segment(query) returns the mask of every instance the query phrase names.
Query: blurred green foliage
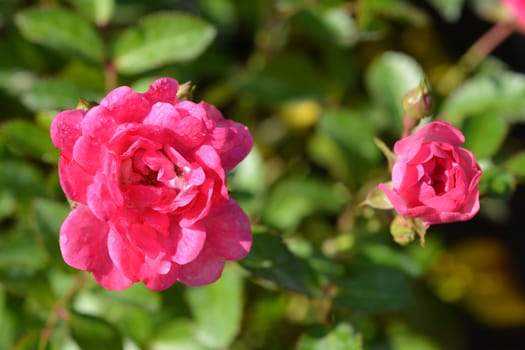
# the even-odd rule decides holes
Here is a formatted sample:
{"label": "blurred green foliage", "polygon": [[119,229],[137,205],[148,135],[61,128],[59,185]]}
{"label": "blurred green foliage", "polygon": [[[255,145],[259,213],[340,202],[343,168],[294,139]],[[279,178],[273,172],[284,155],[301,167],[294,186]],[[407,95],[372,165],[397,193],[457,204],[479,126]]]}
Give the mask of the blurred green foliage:
{"label": "blurred green foliage", "polygon": [[[456,60],[443,45],[427,8],[402,0],[355,1],[335,0],[167,0],[151,1],[129,0],[3,0],[0,4],[0,298],[0,349],[149,349],[329,349],[460,350],[463,342],[452,312],[427,280],[435,273],[435,261],[446,252],[437,230],[430,229],[426,250],[415,244],[404,248],[393,243],[388,230],[391,214],[361,205],[376,184],[389,179],[386,161],[374,142],[376,136],[391,146],[402,130],[402,96],[426,77],[435,85]],[[119,84],[143,90],[159,76],[171,76],[182,82],[190,80],[197,85],[195,97],[216,105],[229,118],[245,123],[252,130],[257,145],[249,156],[229,177],[229,189],[253,221],[254,241],[250,255],[237,264],[229,264],[219,282],[202,288],[188,288],[179,284],[159,294],[138,285],[121,292],[104,291],[88,275],[65,266],[58,247],[58,231],[69,209],[58,183],[57,166],[58,154],[48,137],[50,121],[59,110],[75,108],[79,97],[94,101]],[[508,201],[519,182],[525,178],[525,154],[508,136],[514,126],[525,121],[525,78],[491,56],[453,90],[435,92],[436,116],[464,130],[467,146],[476,154],[485,172],[480,185],[482,196]],[[463,0],[430,0],[426,2],[448,21],[458,20],[464,5]],[[492,8],[488,1],[474,1],[473,9],[483,16]]]}

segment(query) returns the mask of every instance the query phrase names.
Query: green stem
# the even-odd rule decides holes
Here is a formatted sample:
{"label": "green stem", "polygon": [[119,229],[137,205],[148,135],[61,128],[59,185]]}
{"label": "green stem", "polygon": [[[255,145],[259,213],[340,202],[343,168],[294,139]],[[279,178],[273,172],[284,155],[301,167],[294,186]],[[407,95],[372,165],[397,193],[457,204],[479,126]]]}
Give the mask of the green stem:
{"label": "green stem", "polygon": [[117,74],[115,65],[113,61],[108,61],[104,66],[105,88],[107,93],[117,87]]}

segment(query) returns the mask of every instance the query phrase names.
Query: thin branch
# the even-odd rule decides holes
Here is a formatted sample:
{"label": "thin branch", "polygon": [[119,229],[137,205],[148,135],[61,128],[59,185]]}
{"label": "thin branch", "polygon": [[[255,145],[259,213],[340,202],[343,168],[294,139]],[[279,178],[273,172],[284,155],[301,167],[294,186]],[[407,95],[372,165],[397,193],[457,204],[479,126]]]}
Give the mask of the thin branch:
{"label": "thin branch", "polygon": [[503,22],[501,23],[497,23],[475,42],[460,59],[457,64],[450,68],[441,79],[437,85],[437,91],[443,94],[448,93],[460,84],[470,72],[471,72],[497,47],[513,33],[514,27],[508,23]]}

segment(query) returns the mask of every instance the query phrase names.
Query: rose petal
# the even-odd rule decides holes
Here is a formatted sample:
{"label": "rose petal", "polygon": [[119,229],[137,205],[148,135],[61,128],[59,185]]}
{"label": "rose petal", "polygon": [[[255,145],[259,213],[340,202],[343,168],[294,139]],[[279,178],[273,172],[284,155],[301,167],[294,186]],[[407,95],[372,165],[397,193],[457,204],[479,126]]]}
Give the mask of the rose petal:
{"label": "rose petal", "polygon": [[94,178],[93,182],[87,189],[87,204],[94,215],[100,220],[107,221],[118,213],[118,205],[111,196],[107,184],[107,179],[105,175],[99,172]]}
{"label": "rose petal", "polygon": [[95,279],[106,288],[116,290],[124,289],[130,286],[133,281],[129,279],[120,272],[113,263],[108,253],[107,242],[109,227],[106,223],[97,219],[86,206],[80,205],[71,212],[66,219],[63,224],[60,231],[60,247],[64,260],[70,265],[79,269],[93,272]]}
{"label": "rose petal", "polygon": [[253,139],[247,127],[243,125],[230,120],[225,120],[217,124],[217,127],[213,130],[211,144],[216,150],[219,155],[225,172],[227,172],[232,169],[242,160],[248,155],[253,146]]}
{"label": "rose petal", "polygon": [[200,103],[196,103],[192,101],[186,100],[176,104],[176,108],[186,117],[191,117],[196,119],[202,122],[206,122],[208,119],[208,114],[206,108]]}
{"label": "rose petal", "polygon": [[150,226],[158,232],[164,236],[168,236],[169,232],[168,233],[170,222],[169,216],[158,212],[153,210],[146,209],[142,213],[142,218],[144,221],[144,223]]}
{"label": "rose petal", "polygon": [[154,229],[151,226],[140,223],[131,223],[127,229],[127,235],[130,244],[134,246],[137,251],[142,255],[149,258],[153,259],[159,256],[164,251],[163,246],[163,236],[161,235]]}
{"label": "rose petal", "polygon": [[417,153],[422,143],[429,142],[438,142],[447,143],[454,147],[460,147],[464,142],[464,137],[462,133],[447,123],[439,121],[435,121],[426,125],[420,129],[414,134],[397,141],[394,146],[394,151],[396,154],[411,158],[413,154]]}
{"label": "rose petal", "polygon": [[86,111],[78,110],[66,110],[56,115],[51,124],[50,130],[50,134],[53,144],[62,151],[65,156],[71,157],[74,144],[81,135],[81,129],[80,125]]}
{"label": "rose petal", "polygon": [[85,204],[87,200],[86,194],[88,186],[93,182],[93,176],[89,174],[73,160],[69,160],[63,155],[59,160],[58,166],[60,183],[64,193],[72,201]]}
{"label": "rose petal", "polygon": [[105,157],[105,147],[101,144],[95,139],[91,137],[87,136],[81,136],[74,145],[73,150],[73,159],[88,173],[93,175],[97,173],[102,167],[103,162]]}
{"label": "rose petal", "polygon": [[204,101],[202,101],[199,103],[206,112],[207,116],[207,118],[215,122],[220,122],[224,120],[224,118],[221,112],[214,106],[209,104]]}
{"label": "rose petal", "polygon": [[148,116],[144,119],[143,124],[156,125],[165,128],[171,129],[175,129],[178,121],[180,121],[182,118],[178,110],[172,104],[168,103],[156,102],[152,107]]}
{"label": "rose petal", "polygon": [[224,263],[214,252],[212,247],[205,245],[198,257],[191,262],[180,267],[178,280],[187,285],[192,286],[200,286],[212,283],[218,279],[222,273],[224,267]]}
{"label": "rose petal", "polygon": [[148,288],[154,291],[161,291],[166,289],[172,286],[176,281],[178,277],[180,268],[177,264],[171,264],[170,269],[167,273],[163,274],[157,274],[153,276],[145,278],[143,281]]}
{"label": "rose petal", "polygon": [[428,215],[434,215],[435,209],[423,206],[408,207],[405,199],[394,190],[390,189],[386,185],[382,183],[377,186],[383,191],[394,207],[395,211],[399,214],[408,217],[422,217]]}
{"label": "rose petal", "polygon": [[114,119],[112,112],[106,108],[102,106],[95,106],[87,112],[81,123],[82,131],[83,136],[89,136],[97,139],[99,143],[109,140],[113,134],[117,126]]}
{"label": "rose petal", "polygon": [[[202,119],[199,117],[180,107],[182,102],[175,106],[165,103],[156,103],[152,108],[150,113],[144,121],[145,125],[154,125],[171,130],[174,134],[174,139],[170,144],[175,145],[180,152],[185,152],[194,148],[202,144],[206,138],[208,132]],[[204,114],[203,110],[200,114]]]}
{"label": "rose petal", "polygon": [[150,86],[147,92],[142,95],[149,100],[152,105],[158,102],[166,102],[172,104],[178,103],[177,94],[179,87],[177,80],[168,77],[164,77],[154,81]]}
{"label": "rose petal", "polygon": [[176,251],[172,258],[173,261],[181,265],[186,264],[194,260],[199,255],[203,248],[207,234],[203,225],[197,223],[189,227],[181,227],[175,224],[172,229],[172,234],[176,239],[177,243],[176,247]]}
{"label": "rose petal", "polygon": [[[198,191],[190,204],[186,205],[188,206],[184,208],[184,216],[181,217],[180,221],[180,225],[184,227],[189,227],[206,216],[208,214],[211,207],[214,202],[212,199],[215,193],[214,190],[215,184],[213,179],[207,179],[204,184],[200,186]],[[165,209],[170,208],[167,205]],[[216,197],[220,197],[217,194]]]}
{"label": "rose petal", "polygon": [[207,235],[207,239],[213,250],[219,256],[228,260],[237,260],[245,257],[250,250],[252,242],[252,236],[250,222],[247,216],[237,203],[232,200],[228,200],[214,205],[210,212],[203,221],[206,228]]}
{"label": "rose petal", "polygon": [[392,169],[392,184],[395,189],[399,189],[413,186],[414,184],[418,183],[424,174],[424,169],[420,166],[408,165],[402,162],[396,162]]}
{"label": "rose petal", "polygon": [[379,189],[383,191],[395,209],[397,213],[403,215],[405,214],[407,210],[407,206],[405,201],[395,190],[391,189],[383,183],[380,183],[378,186]]}
{"label": "rose petal", "polygon": [[100,102],[100,106],[103,106],[110,110],[116,123],[134,123],[141,122],[146,117],[149,112],[151,105],[147,99],[127,86],[122,86],[113,90],[105,97]]}
{"label": "rose petal", "polygon": [[108,249],[111,259],[117,267],[125,276],[134,281],[142,280],[141,271],[144,264],[144,256],[139,253],[136,248],[125,239],[121,233],[113,229],[111,229],[108,234]]}
{"label": "rose petal", "polygon": [[217,176],[218,180],[221,180],[222,184],[225,180],[225,174],[223,166],[222,168],[221,160],[218,154],[214,148],[207,145],[203,145],[194,151],[194,157],[199,163],[199,164],[207,166],[207,168],[213,171]]}

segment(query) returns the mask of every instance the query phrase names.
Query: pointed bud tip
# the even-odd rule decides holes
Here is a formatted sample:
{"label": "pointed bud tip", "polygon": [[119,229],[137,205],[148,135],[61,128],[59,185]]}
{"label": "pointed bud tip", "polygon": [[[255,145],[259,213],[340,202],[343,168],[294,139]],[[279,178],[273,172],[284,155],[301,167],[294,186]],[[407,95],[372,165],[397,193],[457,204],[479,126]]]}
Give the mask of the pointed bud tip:
{"label": "pointed bud tip", "polygon": [[180,85],[177,94],[177,98],[180,100],[191,100],[193,96],[193,93],[195,89],[195,85],[190,81],[188,81]]}

